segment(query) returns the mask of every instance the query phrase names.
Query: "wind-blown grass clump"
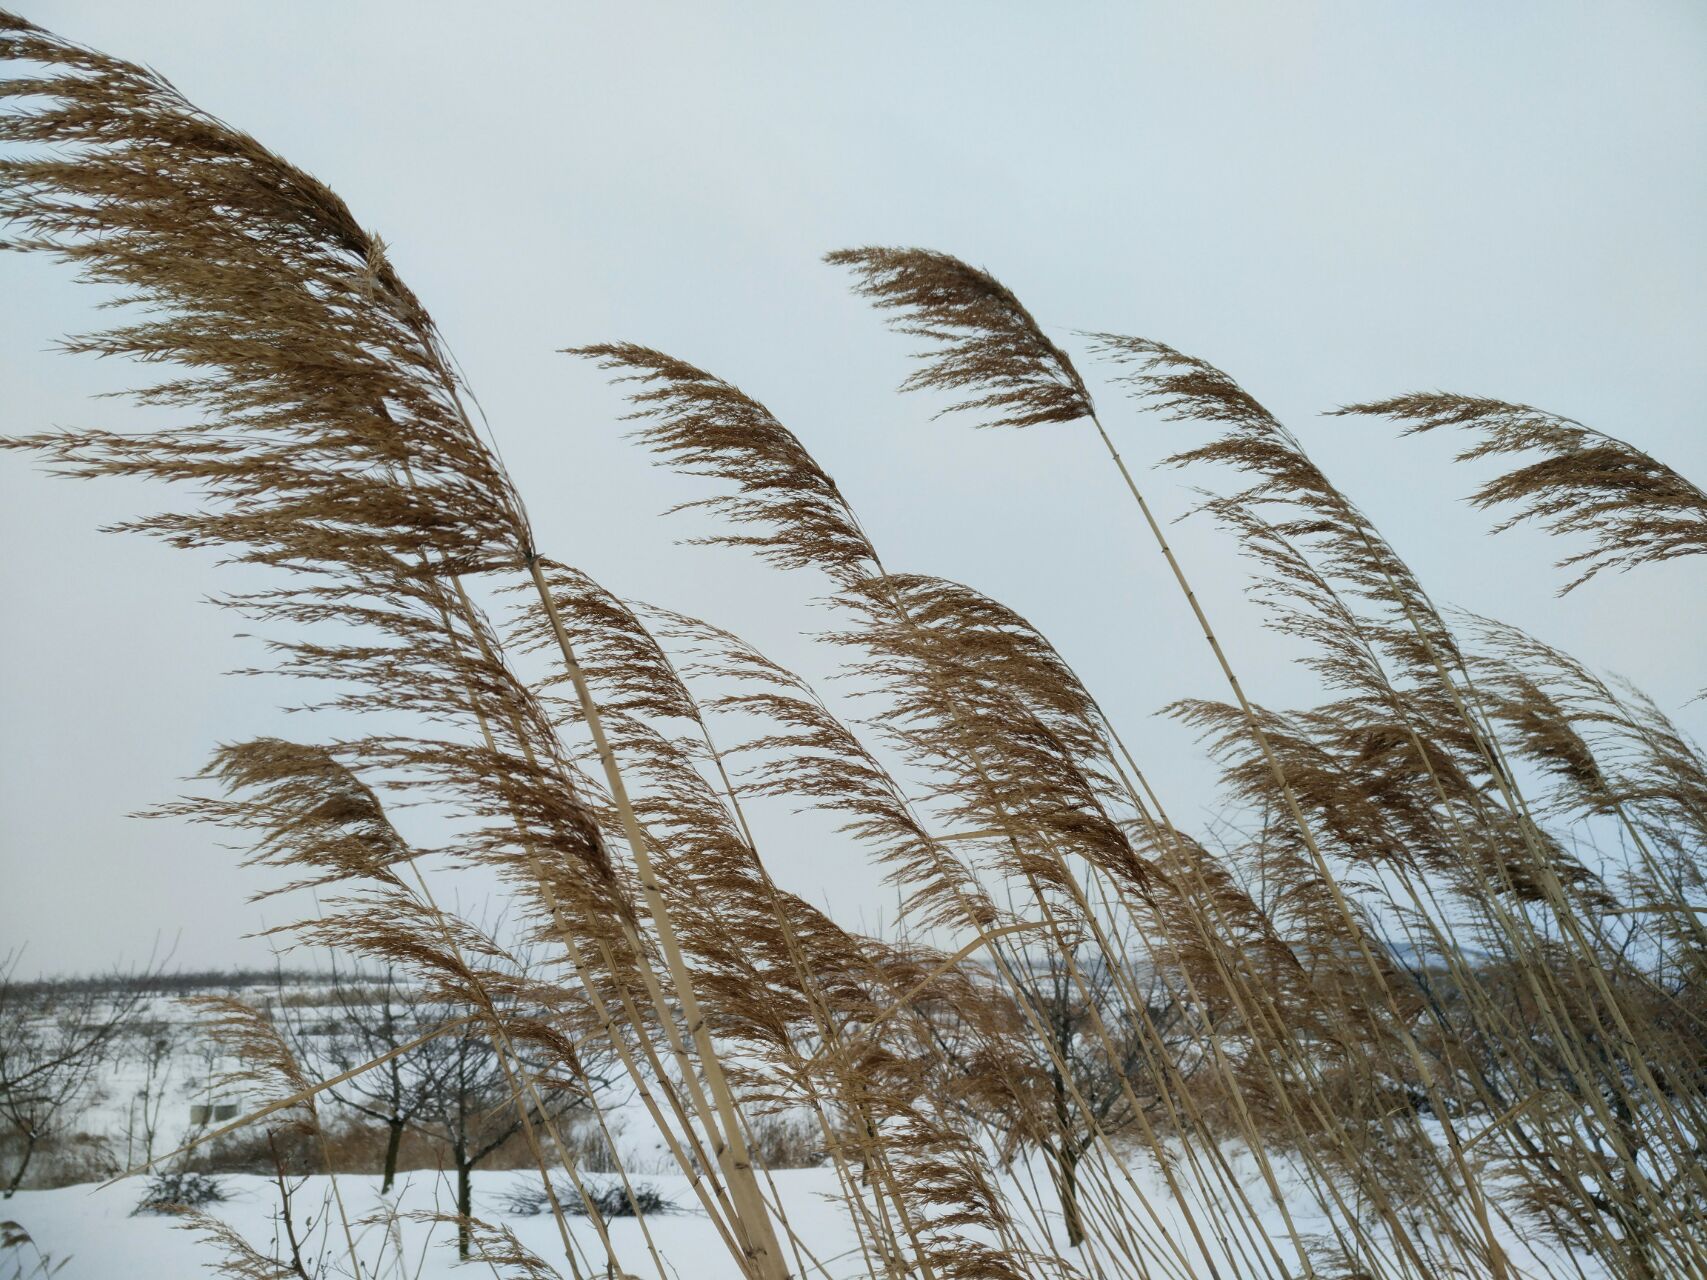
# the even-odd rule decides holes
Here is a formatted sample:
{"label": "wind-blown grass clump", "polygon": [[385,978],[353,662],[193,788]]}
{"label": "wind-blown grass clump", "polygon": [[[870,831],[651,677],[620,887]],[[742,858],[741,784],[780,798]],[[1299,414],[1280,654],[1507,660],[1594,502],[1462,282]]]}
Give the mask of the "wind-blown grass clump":
{"label": "wind-blown grass clump", "polygon": [[[1316,700],[1273,708],[1244,685],[1181,561],[1071,356],[995,277],[938,251],[869,247],[829,255],[902,333],[923,345],[907,385],[980,426],[1095,431],[1226,686],[1169,710],[1202,733],[1226,796],[1216,839],[1179,826],[1102,704],[1037,625],[971,586],[886,564],[847,496],[791,428],[745,390],[676,357],[627,341],[574,348],[626,392],[632,436],[654,459],[703,483],[698,541],[757,556],[829,593],[830,647],[868,710],[863,728],[732,630],[620,596],[545,549],[435,324],[374,236],[326,186],[185,100],[158,75],[1,15],[0,211],[19,250],[44,254],[123,294],[128,320],[67,344],[167,371],[134,398],[180,411],[183,426],[151,433],[55,431],[6,441],[72,477],[130,476],[182,486],[185,508],[122,527],[275,571],[271,588],[221,600],[268,635],[275,668],[316,688],[305,739],[220,746],[203,777],[216,788],[160,810],[241,833],[255,868],[317,890],[321,911],[280,931],[406,973],[447,1016],[416,1040],[476,1036],[494,1057],[570,1274],[673,1273],[644,1221],[666,1208],[623,1168],[589,1179],[566,1108],[603,1122],[588,1054],[613,1057],[718,1245],[754,1280],[824,1271],[779,1206],[766,1122],[787,1113],[831,1170],[863,1273],[888,1277],[1472,1275],[1514,1279],[1535,1266],[1519,1241],[1546,1236],[1609,1277],[1707,1276],[1707,1052],[1702,891],[1707,762],[1657,706],[1509,626],[1439,610],[1398,553],[1257,398],[1212,364],[1149,339],[1097,334],[1092,344],[1150,420],[1192,433],[1168,463],[1238,479],[1201,502],[1243,557],[1269,625],[1303,647]],[[1402,397],[1358,410],[1485,433],[1475,457],[1539,448],[1550,456],[1481,490],[1589,543],[1580,578],[1700,550],[1701,490],[1629,447],[1531,410],[1448,397]],[[776,804],[825,812],[901,892],[908,932],[859,934],[776,885],[749,811]],[[322,1089],[255,1010],[226,1001],[209,1011],[267,1103],[238,1123],[316,1126]],[[467,865],[495,869],[509,894],[514,938],[448,907],[445,881]],[[464,1256],[556,1275],[507,1231],[475,1220],[465,1191],[456,1221]],[[429,848],[390,817],[399,803],[428,803],[444,820]],[[237,1275],[260,1255],[201,1219]],[[619,1247],[607,1220],[631,1214],[643,1229]]]}

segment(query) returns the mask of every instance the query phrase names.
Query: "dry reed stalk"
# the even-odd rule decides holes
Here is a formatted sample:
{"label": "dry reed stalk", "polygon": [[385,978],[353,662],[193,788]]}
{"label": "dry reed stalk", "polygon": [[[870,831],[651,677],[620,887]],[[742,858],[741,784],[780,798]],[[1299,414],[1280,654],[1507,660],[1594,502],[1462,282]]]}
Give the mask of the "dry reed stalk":
{"label": "dry reed stalk", "polygon": [[1127,487],[1238,703],[1247,729],[1263,754],[1325,888],[1395,1018],[1411,1065],[1433,1098],[1465,1191],[1474,1205],[1494,1275],[1503,1279],[1508,1270],[1474,1173],[1464,1159],[1456,1132],[1439,1098],[1434,1073],[1411,1038],[1352,910],[1325,860],[1277,756],[1163,530],[1098,417],[1084,383],[1064,353],[1049,340],[1015,296],[991,276],[946,255],[921,250],[868,248],[827,254],[829,263],[852,267],[860,278],[858,292],[900,315],[893,327],[936,343],[905,388],[973,389],[984,392],[949,409],[992,409],[985,426],[1018,426],[1089,419]]}
{"label": "dry reed stalk", "polygon": [[740,1211],[738,1221],[751,1235],[747,1242],[757,1273],[765,1280],[786,1280],[780,1249],[754,1178],[750,1159],[736,1114],[736,1105],[676,938],[676,927],[655,878],[646,842],[604,731],[603,720],[580,669],[537,556],[529,556],[527,566],[550,624],[621,819],[657,935],[703,1069],[707,1075],[723,1130],[707,1126],[717,1148],[713,1154],[724,1167]]}
{"label": "dry reed stalk", "polygon": [[[1571,932],[1576,933],[1575,918],[1557,881],[1558,859],[1536,850],[1533,819],[1502,758],[1498,742],[1486,727],[1485,716],[1472,715],[1441,662],[1441,650],[1451,653],[1462,671],[1463,662],[1440,619],[1402,565],[1356,511],[1326,483],[1291,437],[1242,393],[1222,390],[1231,384],[1218,372],[1151,344],[1141,344],[1167,362],[1187,367],[1184,377],[1146,377],[1159,392],[1177,397],[1169,403],[1182,415],[1216,418],[1216,410],[1194,410],[1193,394],[1207,401],[1243,405],[1243,411],[1228,418],[1240,426],[1227,440],[1181,455],[1182,459],[1215,458],[1219,454],[1266,477],[1261,485],[1210,505],[1227,515],[1234,504],[1279,498],[1307,508],[1299,528],[1315,538],[1338,527],[1340,543],[1329,542],[1330,553],[1354,570],[1351,580],[1365,590],[1384,587],[1390,599],[1397,602],[1420,647],[1420,653],[1449,695],[1448,715],[1462,716],[1471,729],[1470,742],[1510,804],[1524,815],[1517,829],[1538,864],[1540,890],[1552,901]],[[1586,968],[1605,994],[1604,983],[1598,979],[1600,958],[1579,942],[1579,972]],[[1439,782],[1412,726],[1407,728],[1434,783]],[[1465,692],[1475,698],[1474,687],[1465,671]],[[1419,615],[1430,620],[1426,627],[1419,624]],[[1661,1109],[1670,1109],[1662,1097]]]}
{"label": "dry reed stalk", "polygon": [[[699,911],[720,921],[754,915],[779,929],[787,961],[826,1048],[841,1053],[833,1015],[808,964],[790,912],[759,857],[738,796],[700,708],[666,654],[630,609],[584,577],[557,565],[545,565],[560,616],[575,633],[576,647],[590,653],[587,675],[612,688],[616,752],[639,752],[646,762],[637,772],[654,783],[654,796],[645,801],[643,825],[662,822],[669,833],[662,839],[646,834],[662,850],[675,843],[696,852],[671,857],[672,870],[686,875],[684,903],[697,899]],[[726,797],[727,809],[717,801],[674,742],[627,719],[637,710],[688,721],[702,737]],[[861,1158],[881,1172],[881,1182],[918,1254],[918,1233],[880,1149],[861,1144]],[[518,633],[521,647],[538,646],[554,638],[550,628],[524,613]],[[812,1103],[840,1168],[841,1153],[815,1098]],[[715,631],[694,620],[669,615],[676,626],[705,633]],[[774,1050],[793,1056],[790,1034],[780,1030]],[[814,945],[822,949],[827,921],[817,920]],[[716,961],[702,948],[696,958],[701,965]],[[850,1078],[838,1092],[845,1097],[855,1096]],[[741,877],[756,881],[747,890],[736,889]],[[879,1209],[887,1214],[889,1202],[879,1198]],[[760,658],[759,665],[781,672]]]}
{"label": "dry reed stalk", "polygon": [[[605,679],[614,671],[621,671],[627,677],[628,699],[633,700],[635,688],[643,692],[639,699],[691,720],[703,730],[703,722],[686,690],[674,676],[666,659],[630,614],[611,598],[589,596],[583,579],[581,588],[568,592],[558,587],[560,605],[575,609],[575,616],[586,619],[589,625],[606,625],[606,630],[592,632],[593,640],[601,640],[595,651],[601,654],[618,654],[627,656],[601,660]],[[785,940],[794,932],[787,922],[787,913],[777,913],[777,895],[749,843],[741,855],[744,864],[749,864],[761,881],[759,910],[763,913],[767,908],[783,924]],[[896,1200],[896,1206],[903,1216],[903,1228],[915,1242],[915,1254],[923,1257],[923,1251],[917,1247],[917,1228],[906,1222],[905,1200]],[[685,808],[686,817],[679,819],[690,831],[698,820],[694,805]],[[666,750],[666,739],[652,739],[655,766],[663,757],[654,753]],[[714,846],[726,837],[714,832],[707,838]],[[790,956],[799,972],[799,962],[791,948]],[[802,988],[808,991],[812,984],[802,979]],[[739,801],[731,800],[732,809],[739,811]],[[884,1161],[877,1158],[876,1165],[883,1168]],[[620,621],[614,626],[609,625],[614,618]],[[563,571],[558,569],[558,576],[562,580]],[[644,690],[655,689],[649,696]],[[650,675],[643,670],[650,666]]]}
{"label": "dry reed stalk", "polygon": [[[1444,625],[1439,623],[1438,618],[1433,615],[1431,606],[1427,606],[1426,597],[1421,597],[1419,591],[1408,597],[1399,594],[1395,589],[1394,593],[1398,598],[1406,611],[1408,621],[1415,627],[1416,617],[1414,610],[1418,601],[1428,610],[1437,628],[1434,634],[1438,636],[1444,634]],[[1313,477],[1319,492],[1331,492],[1325,484],[1302,457],[1302,453],[1288,437],[1283,437],[1286,442],[1286,449],[1297,461],[1297,465],[1292,467],[1292,474],[1308,474]],[[1435,781],[1438,787],[1438,780],[1435,776],[1432,767],[1428,763],[1427,755],[1416,736],[1415,729],[1408,726],[1407,730],[1417,748],[1426,768],[1430,774],[1431,780]],[[1389,555],[1384,563],[1377,561],[1378,567],[1389,588],[1395,587],[1394,580],[1395,574],[1389,566],[1396,564]],[[1369,552],[1373,555],[1372,538],[1366,527],[1356,529],[1363,550]],[[1433,641],[1428,633],[1417,628],[1417,633],[1425,648],[1432,648]],[[1479,747],[1484,739],[1482,732],[1477,732],[1475,736]],[[1547,859],[1549,869],[1557,864],[1555,859]],[[1338,501],[1338,506],[1343,510],[1350,509],[1342,501]],[[1196,451],[1200,455],[1209,453],[1213,446],[1208,449]],[[1440,672],[1443,683],[1446,679],[1444,672]],[[1402,565],[1399,569],[1399,575],[1403,574]],[[1230,503],[1238,499],[1224,500]],[[1431,650],[1430,657],[1434,656]]]}
{"label": "dry reed stalk", "polygon": [[[791,527],[775,532],[721,539],[758,547],[784,564],[829,563],[856,582],[862,561],[882,571],[845,503],[794,438],[762,408],[734,389],[683,363],[634,345],[593,347],[578,353],[598,358],[607,365],[638,371],[629,376],[657,386],[634,395],[642,416],[659,419],[645,431],[658,447],[678,452],[688,463],[721,473],[732,465],[722,455],[738,460],[745,498],[707,500],[745,525],[764,524],[785,508]],[[958,890],[959,875],[932,877],[955,896],[957,908],[965,905]]]}
{"label": "dry reed stalk", "polygon": [[[705,1157],[686,1111],[671,1088],[664,1089],[683,1131],[694,1148],[699,1161],[683,1150],[647,1087],[645,1074],[635,1065],[597,994],[597,984],[576,938],[563,918],[556,897],[550,892],[548,879],[536,868],[535,879],[546,888],[547,909],[590,999],[595,1001],[607,1039],[616,1048],[660,1132],[689,1180],[731,1251],[741,1256],[748,1246],[736,1244],[736,1208],[725,1199],[721,1185],[712,1181],[712,1193],[719,1203],[714,1206],[701,1186],[700,1170]],[[645,1048],[649,1066],[660,1086],[667,1085],[663,1065],[647,1046],[644,1023],[625,991],[619,998],[629,1023]],[[478,618],[473,604],[458,582],[456,599],[472,626]],[[491,723],[485,712],[476,706],[482,734],[490,749],[492,742]],[[673,1026],[673,1019],[666,1008],[659,1011],[667,1026]],[[490,658],[496,658],[490,643],[483,640],[482,647]],[[679,1059],[686,1069],[686,1055],[675,1041]],[[603,951],[608,965],[610,953],[607,946]],[[529,859],[537,859],[530,846]],[[517,817],[518,830],[523,825]]]}
{"label": "dry reed stalk", "polygon": [[[857,263],[866,273],[867,288],[881,303],[907,309],[906,330],[949,343],[947,352],[934,358],[928,376],[916,375],[909,385],[995,385],[1010,389],[1004,398],[970,402],[972,406],[1011,408],[1027,386],[1044,386],[1048,395],[1035,406],[1038,416],[998,418],[1003,422],[1051,421],[1075,415],[1061,403],[1060,388],[1083,386],[1069,370],[1051,379],[1023,367],[1029,361],[1060,365],[1065,357],[1038,335],[1034,341],[1018,341],[1007,331],[1034,327],[1012,296],[982,274],[939,256],[902,251],[861,251],[836,257]],[[1166,388],[1189,413],[1197,403],[1213,405],[1202,414],[1215,417],[1226,405],[1233,421],[1267,416],[1218,372],[1154,345],[1115,340],[1146,354],[1159,354],[1189,369]],[[1263,753],[1296,819],[1297,805],[1287,796],[1284,771],[1275,771],[1273,751],[1264,747],[1250,705],[1240,696],[1240,714],[1247,728],[1256,731]],[[1373,565],[1390,589],[1395,587],[1391,564],[1377,559]],[[999,329],[981,353],[974,348],[988,329]],[[1124,477],[1142,506],[1142,498],[1122,466]],[[1361,530],[1365,551],[1371,551],[1366,530]],[[1417,618],[1404,599],[1413,628]],[[1432,642],[1429,634],[1419,633],[1425,646]],[[1310,837],[1307,823],[1301,828],[1308,844]],[[1104,445],[1113,450],[1104,431]],[[1088,396],[1081,407],[1089,412]]]}
{"label": "dry reed stalk", "polygon": [[[1471,741],[1502,790],[1524,811],[1524,823],[1518,829],[1533,850],[1532,821],[1520,794],[1511,787],[1510,772],[1499,759],[1498,741],[1465,708],[1456,686],[1440,665],[1440,649],[1457,654],[1444,627],[1423,594],[1409,582],[1408,574],[1351,506],[1338,496],[1308,461],[1294,440],[1269,419],[1254,402],[1220,390],[1230,384],[1217,372],[1159,348],[1163,358],[1189,370],[1182,378],[1148,378],[1160,391],[1177,396],[1173,403],[1181,413],[1193,414],[1191,395],[1244,405],[1244,412],[1231,418],[1245,434],[1194,451],[1182,458],[1215,457],[1219,449],[1238,465],[1268,477],[1261,486],[1215,504],[1225,515],[1230,504],[1281,496],[1312,510],[1300,527],[1315,537],[1337,525],[1344,528],[1340,563],[1372,566],[1374,574],[1364,569],[1360,586],[1383,586],[1399,604],[1426,657],[1450,695],[1450,711],[1463,716],[1472,729]],[[1575,928],[1568,906],[1559,902],[1561,892],[1556,886],[1556,858],[1542,856],[1542,889],[1561,908],[1568,927]],[[1254,442],[1245,422],[1255,422],[1268,439]],[[1599,960],[1584,947],[1588,967],[1597,974]],[[1428,629],[1418,625],[1419,613],[1431,620]],[[1213,397],[1204,390],[1205,383],[1216,391]],[[1426,766],[1427,755],[1417,744]],[[1211,409],[1201,416],[1217,416]],[[1400,591],[1399,580],[1408,585]],[[1194,376],[1199,385],[1189,385]]]}
{"label": "dry reed stalk", "polygon": [[[189,107],[158,77],[74,46],[7,16],[4,56],[63,69],[57,78],[11,83],[13,99],[49,104],[5,117],[9,141],[70,143],[67,159],[6,161],[8,217],[35,235],[21,246],[58,253],[166,303],[162,320],[78,344],[84,350],[142,351],[226,370],[149,389],[150,401],[207,404],[248,435],[220,437],[217,429],[155,449],[109,435],[43,437],[27,442],[86,474],[133,472],[180,479],[197,476],[228,508],[152,519],[135,526],[183,545],[223,544],[246,547],[240,558],[325,572],[336,585],[245,600],[243,606],[272,618],[345,617],[420,636],[422,624],[354,603],[364,594],[419,593],[426,574],[458,574],[523,562],[533,554],[526,519],[499,462],[468,422],[449,365],[425,312],[392,272],[378,241],[362,232],[335,196],[242,136]],[[372,652],[294,644],[285,649],[303,674],[382,676],[384,691],[343,700],[350,705],[420,705],[424,697],[444,702],[472,668],[468,657],[447,652],[448,669],[438,688],[404,690],[396,679],[419,673],[396,663],[374,672]],[[179,217],[183,203],[223,184],[228,217],[222,220]],[[396,765],[440,767],[425,750],[387,748],[380,753]],[[748,1214],[764,1215],[748,1173],[736,1172],[737,1194]],[[595,839],[584,842],[585,865],[609,888],[608,866]],[[99,208],[109,234],[95,242],[89,211]],[[231,316],[215,341],[203,317]],[[300,293],[277,287],[294,274],[310,286]],[[151,185],[136,182],[137,159],[151,166]],[[747,1229],[764,1238],[769,1226],[757,1220]],[[407,469],[406,486],[384,478]],[[381,470],[362,470],[365,453]]]}
{"label": "dry reed stalk", "polygon": [[[647,422],[640,432],[649,442],[690,469],[738,481],[742,497],[708,499],[704,504],[720,509],[743,526],[759,528],[759,532],[706,539],[753,547],[787,567],[816,563],[869,599],[869,583],[887,581],[845,501],[786,429],[757,404],[732,387],[680,361],[632,344],[615,344],[579,351],[625,371],[625,377],[645,384],[632,398],[638,407],[633,416]],[[917,635],[918,628],[904,609],[897,609],[904,634]],[[955,912],[945,907],[941,914],[951,919]]]}

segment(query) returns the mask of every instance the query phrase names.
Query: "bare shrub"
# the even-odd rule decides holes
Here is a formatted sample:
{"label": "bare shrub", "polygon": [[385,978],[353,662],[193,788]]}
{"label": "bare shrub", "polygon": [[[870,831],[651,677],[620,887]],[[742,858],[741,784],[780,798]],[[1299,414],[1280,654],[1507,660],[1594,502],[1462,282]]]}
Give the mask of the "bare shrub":
{"label": "bare shrub", "polygon": [[824,1160],[823,1139],[820,1127],[808,1117],[788,1114],[762,1114],[751,1121],[750,1148],[755,1159],[768,1169],[810,1168],[819,1166]]}
{"label": "bare shrub", "polygon": [[196,1171],[180,1170],[160,1172],[149,1177],[142,1195],[133,1211],[133,1215],[172,1215],[222,1202],[228,1197],[224,1185],[212,1176]]}

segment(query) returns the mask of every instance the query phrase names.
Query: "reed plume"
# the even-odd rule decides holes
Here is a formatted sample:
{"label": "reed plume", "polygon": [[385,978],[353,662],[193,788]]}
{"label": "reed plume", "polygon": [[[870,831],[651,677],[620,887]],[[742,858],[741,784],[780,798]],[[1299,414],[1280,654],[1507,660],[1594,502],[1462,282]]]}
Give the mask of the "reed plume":
{"label": "reed plume", "polygon": [[1412,393],[1387,399],[1343,406],[1336,413],[1384,417],[1405,425],[1404,436],[1457,427],[1475,438],[1455,456],[1459,462],[1537,453],[1542,457],[1503,473],[1479,486],[1470,499],[1481,510],[1514,505],[1518,510],[1495,526],[1496,533],[1532,519],[1553,534],[1583,536],[1588,546],[1557,561],[1559,568],[1576,574],[1559,591],[1568,593],[1606,569],[1623,569],[1707,552],[1707,491],[1633,445],[1568,418],[1522,404],[1443,393]]}
{"label": "reed plume", "polygon": [[921,357],[924,365],[903,383],[903,388],[982,392],[943,411],[978,411],[981,425],[1018,427],[1077,420],[1093,413],[1089,393],[1067,356],[1048,338],[1016,296],[992,276],[949,255],[925,250],[868,247],[829,252],[824,261],[852,269],[860,280],[856,290],[879,308],[897,312],[892,324],[898,332],[927,340],[932,345]]}

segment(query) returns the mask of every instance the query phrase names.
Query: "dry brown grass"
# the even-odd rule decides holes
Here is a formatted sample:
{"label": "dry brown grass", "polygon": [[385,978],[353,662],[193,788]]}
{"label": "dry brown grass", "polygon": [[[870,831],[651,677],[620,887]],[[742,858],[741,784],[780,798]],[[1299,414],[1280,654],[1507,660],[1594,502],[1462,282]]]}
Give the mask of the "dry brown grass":
{"label": "dry brown grass", "polygon": [[[1268,707],[1247,691],[1073,360],[996,278],[937,251],[865,248],[830,255],[923,351],[907,387],[948,392],[977,425],[1094,430],[1224,674],[1229,699],[1180,703],[1221,769],[1231,836],[1216,846],[1177,825],[1098,701],[1038,626],[970,586],[885,565],[844,494],[797,434],[742,389],[656,349],[619,342],[576,349],[626,388],[635,437],[660,462],[704,481],[712,541],[826,582],[847,674],[880,713],[872,734],[849,727],[810,685],[719,626],[625,601],[545,551],[425,308],[335,194],[142,70],[0,16],[0,55],[15,72],[0,119],[0,208],[22,249],[54,257],[143,305],[138,318],[69,344],[172,369],[136,398],[193,412],[176,432],[51,432],[6,442],[73,476],[130,476],[187,486],[187,507],[128,527],[281,572],[276,587],[226,602],[269,632],[278,669],[326,690],[322,707],[379,718],[372,734],[223,746],[205,776],[222,790],[162,810],[238,831],[257,870],[323,890],[324,912],[285,931],[406,974],[497,1054],[518,1126],[501,1155],[539,1173],[569,1258],[584,1270],[667,1270],[651,1240],[621,1256],[579,1174],[616,1163],[608,1135],[562,1124],[552,1094],[589,1088],[587,1045],[614,1056],[720,1242],[753,1280],[780,1280],[800,1266],[768,1169],[827,1159],[868,1273],[888,1277],[1361,1274],[1382,1279],[1516,1275],[1500,1242],[1539,1223],[1626,1280],[1707,1274],[1707,1069],[1701,1055],[1707,765],[1658,708],[1514,630],[1444,617],[1395,550],[1255,397],[1210,363],[1145,338],[1096,339],[1142,407],[1204,433],[1171,463],[1239,477],[1203,504],[1245,558],[1274,627],[1304,644],[1319,696],[1301,708]],[[1592,541],[1582,576],[1700,550],[1701,491],[1629,447],[1512,405],[1409,397],[1360,409],[1486,433],[1477,456],[1541,447],[1552,460],[1482,492]],[[775,885],[745,810],[775,799],[832,813],[950,949],[854,933]],[[221,1032],[274,1103],[259,1120],[332,1169],[371,1158],[372,1134],[328,1123],[289,1047],[237,1001],[207,1001]],[[495,868],[547,963],[523,965],[505,938],[446,907],[432,887],[446,862]],[[421,798],[449,814],[441,848],[411,845],[387,812]],[[1625,861],[1612,875],[1566,840],[1591,819]],[[512,1259],[514,1240],[465,1218],[464,1249]],[[1136,1190],[1153,1168],[1186,1228],[1172,1231]],[[582,1250],[555,1189],[566,1176],[599,1241]],[[1054,1206],[1013,1169],[1037,1152]],[[1258,1168],[1255,1184],[1235,1176],[1225,1153],[1242,1142]],[[1038,1228],[1044,1209],[1062,1215],[1068,1247]],[[1299,1206],[1328,1223],[1326,1238],[1298,1226]],[[234,1275],[254,1260],[226,1239]]]}

